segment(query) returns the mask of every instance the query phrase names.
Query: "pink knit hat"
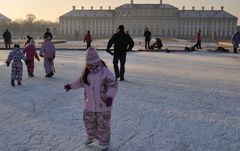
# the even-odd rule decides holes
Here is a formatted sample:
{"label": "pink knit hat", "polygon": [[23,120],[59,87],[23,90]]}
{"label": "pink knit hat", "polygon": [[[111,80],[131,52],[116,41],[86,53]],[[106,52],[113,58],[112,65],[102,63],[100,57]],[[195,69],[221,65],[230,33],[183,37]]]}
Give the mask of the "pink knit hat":
{"label": "pink knit hat", "polygon": [[99,57],[99,56],[95,48],[94,47],[90,47],[90,49],[89,47],[86,53],[86,63],[88,64],[92,64],[100,62],[101,60]]}

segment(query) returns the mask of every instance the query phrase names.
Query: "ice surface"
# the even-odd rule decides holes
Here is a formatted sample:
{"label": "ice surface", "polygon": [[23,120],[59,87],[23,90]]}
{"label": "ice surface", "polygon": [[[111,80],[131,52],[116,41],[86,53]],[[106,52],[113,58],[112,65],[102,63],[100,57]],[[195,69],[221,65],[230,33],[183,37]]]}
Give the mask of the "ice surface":
{"label": "ice surface", "polygon": [[[126,65],[126,81],[119,83],[119,91],[114,101],[114,107],[112,111],[112,124],[111,145],[110,147],[112,151],[224,151],[228,150],[233,151],[238,151],[240,147],[240,55],[231,53],[223,53],[198,52],[188,53],[133,52],[128,53]],[[53,79],[44,78],[43,59],[35,64],[35,78],[27,78],[26,68],[24,65],[24,74],[22,86],[10,87],[10,69],[3,64],[0,64],[0,151],[94,151],[99,149],[94,145],[86,149],[84,144],[85,136],[85,131],[82,120],[83,106],[83,90],[80,89],[66,93],[63,88],[64,84],[71,82],[79,76],[84,65],[85,55],[85,51],[57,51],[55,63],[56,73]],[[100,51],[99,55],[107,64],[113,72],[112,57],[104,51]],[[4,61],[8,54],[8,50],[0,50],[0,61]]]}

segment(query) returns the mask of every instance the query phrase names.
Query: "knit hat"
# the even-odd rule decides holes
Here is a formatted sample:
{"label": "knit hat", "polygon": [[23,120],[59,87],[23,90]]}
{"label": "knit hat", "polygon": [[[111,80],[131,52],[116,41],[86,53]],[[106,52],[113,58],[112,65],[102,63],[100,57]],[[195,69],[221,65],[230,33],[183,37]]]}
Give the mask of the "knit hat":
{"label": "knit hat", "polygon": [[124,31],[124,27],[125,26],[121,25],[117,28],[121,31]]}
{"label": "knit hat", "polygon": [[100,62],[101,60],[99,57],[99,56],[95,48],[94,47],[90,47],[90,49],[89,47],[86,53],[86,63],[88,64],[92,64]]}

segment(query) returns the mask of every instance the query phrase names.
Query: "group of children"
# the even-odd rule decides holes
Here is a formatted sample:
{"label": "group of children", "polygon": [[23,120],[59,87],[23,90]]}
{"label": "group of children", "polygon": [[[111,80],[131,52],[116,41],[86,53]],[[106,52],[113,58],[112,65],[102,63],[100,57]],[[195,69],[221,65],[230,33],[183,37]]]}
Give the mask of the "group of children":
{"label": "group of children", "polygon": [[[97,140],[102,151],[107,151],[110,144],[111,127],[110,126],[111,113],[113,101],[118,89],[118,84],[117,80],[114,75],[107,67],[105,63],[99,56],[95,48],[89,47],[86,53],[86,64],[83,70],[81,76],[77,80],[72,83],[64,85],[64,89],[67,91],[72,90],[70,89],[84,88],[84,113],[83,117],[84,125],[86,129],[87,137],[85,143],[86,147]],[[23,69],[23,65],[21,60],[24,60],[26,64],[29,77],[33,77],[34,67],[34,58],[40,61],[39,57],[36,51],[34,39],[29,36],[26,45],[25,49],[22,51],[19,45],[15,43],[13,50],[9,53],[8,58],[6,61],[7,67],[12,61],[11,85],[15,86],[14,80],[17,80],[19,86],[21,84]],[[45,40],[41,48],[39,55],[44,58],[44,66],[46,74],[46,77],[53,77],[53,61],[55,57],[55,49],[53,44],[49,38],[45,38]]]}
{"label": "group of children", "polygon": [[[9,66],[12,61],[11,80],[11,85],[15,87],[15,80],[17,81],[18,85],[22,85],[21,80],[22,82],[23,67],[22,60],[26,62],[25,63],[27,67],[28,76],[30,77],[34,77],[34,58],[36,58],[39,62],[40,60],[40,59],[37,53],[34,40],[31,36],[27,36],[27,42],[25,43],[25,47],[22,51],[19,44],[15,44],[14,47],[11,52],[10,52],[6,61],[7,66],[9,67]],[[44,58],[44,66],[46,74],[46,77],[51,77],[55,74],[54,73],[53,61],[55,57],[55,49],[54,45],[51,41],[50,37],[45,37],[44,41],[40,50],[40,54],[39,55]]]}

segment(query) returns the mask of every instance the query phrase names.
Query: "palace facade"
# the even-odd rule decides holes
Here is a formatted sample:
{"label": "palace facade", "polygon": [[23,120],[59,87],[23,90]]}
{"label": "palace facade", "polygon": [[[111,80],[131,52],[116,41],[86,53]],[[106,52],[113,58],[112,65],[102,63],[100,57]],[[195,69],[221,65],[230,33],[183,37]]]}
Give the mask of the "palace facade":
{"label": "palace facade", "polygon": [[203,6],[201,10],[195,10],[194,5],[191,10],[185,10],[185,6],[181,10],[169,4],[163,4],[161,0],[159,4],[136,4],[131,0],[131,4],[124,4],[114,9],[109,8],[104,10],[101,6],[99,9],[93,9],[93,7],[90,9],[85,9],[82,5],[82,9],[76,9],[75,5],[71,11],[59,17],[60,25],[59,30],[59,34],[66,37],[74,37],[78,36],[83,37],[89,29],[93,37],[108,37],[117,31],[117,27],[121,24],[125,26],[125,30],[129,32],[130,35],[135,36],[143,36],[144,31],[146,27],[151,31],[153,36],[168,37],[188,38],[192,38],[197,31],[201,30],[202,36],[208,38],[230,38],[237,28],[237,22],[238,18],[224,10],[223,6],[219,10],[215,10],[213,6],[207,11]]}
{"label": "palace facade", "polygon": [[9,19],[9,18],[5,16],[0,13],[0,24],[3,25],[9,25],[11,23],[11,19]]}

